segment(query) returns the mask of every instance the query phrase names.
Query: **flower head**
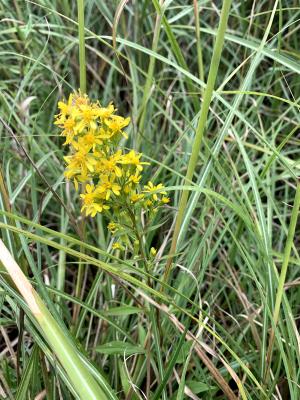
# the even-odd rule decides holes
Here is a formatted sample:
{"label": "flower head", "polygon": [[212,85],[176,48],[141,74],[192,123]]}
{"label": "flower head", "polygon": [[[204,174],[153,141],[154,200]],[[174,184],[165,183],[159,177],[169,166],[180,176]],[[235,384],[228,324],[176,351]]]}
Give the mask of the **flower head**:
{"label": "flower head", "polygon": [[107,175],[103,175],[97,188],[98,193],[101,193],[105,194],[105,199],[109,201],[111,194],[115,194],[117,196],[121,195],[120,194],[121,187],[119,184],[115,183],[115,179],[114,175],[109,176]]}
{"label": "flower head", "polygon": [[141,162],[140,159],[142,155],[142,153],[137,153],[133,150],[130,151],[130,152],[124,155],[123,156],[122,160],[122,164],[128,165],[132,165],[136,167],[138,171],[142,171],[143,169],[143,165],[149,165],[149,163],[147,162]]}
{"label": "flower head", "polygon": [[152,195],[152,199],[156,201],[158,201],[159,200],[157,191],[158,192],[159,190],[159,194],[161,194],[166,195],[167,193],[166,192],[161,190],[162,189],[165,187],[161,184],[156,185],[156,187],[150,180],[147,185],[144,186],[144,193],[149,193]]}
{"label": "flower head", "polygon": [[124,128],[130,123],[130,119],[129,117],[125,118],[122,117],[117,115],[112,115],[108,118],[107,118],[104,120],[105,124],[108,128],[113,134],[120,132],[122,133],[125,138],[127,138],[127,135],[121,130]]}
{"label": "flower head", "polygon": [[117,231],[119,229],[117,224],[116,223],[111,221],[107,226],[108,230],[113,234],[115,234]]}
{"label": "flower head", "polygon": [[82,197],[83,205],[81,209],[82,212],[85,211],[86,215],[91,215],[93,218],[98,212],[100,213],[105,210],[109,209],[109,205],[105,205],[103,201],[99,200],[99,195],[97,189],[95,189],[94,185],[87,184],[85,190],[86,188],[86,192],[80,195],[81,199]]}
{"label": "flower head", "polygon": [[122,246],[122,244],[118,242],[114,242],[116,243],[113,243],[112,248],[116,250],[124,250],[124,246]]}
{"label": "flower head", "polygon": [[151,247],[150,252],[151,256],[155,257],[157,253],[157,250],[153,247]]}
{"label": "flower head", "polygon": [[[105,213],[106,217],[113,219],[108,225],[108,230],[113,234],[118,230],[127,231],[132,223],[132,214],[148,211],[147,216],[153,215],[158,210],[160,205],[166,204],[170,201],[161,183],[155,185],[150,181],[142,188],[141,184],[143,168],[150,163],[142,161],[142,154],[132,150],[126,152],[119,146],[122,136],[128,137],[124,131],[130,122],[130,118],[116,115],[116,110],[112,102],[105,107],[96,102],[92,102],[86,94],[76,92],[71,94],[67,100],[58,102],[59,113],[55,116],[55,125],[59,127],[61,134],[65,139],[64,145],[68,145],[70,152],[64,159],[66,163],[65,177],[73,181],[76,189],[81,191],[80,197],[82,204],[81,211],[88,216],[94,217],[99,213]],[[115,242],[112,248],[121,250],[125,247],[119,242]],[[154,257],[154,249],[149,251]]]}

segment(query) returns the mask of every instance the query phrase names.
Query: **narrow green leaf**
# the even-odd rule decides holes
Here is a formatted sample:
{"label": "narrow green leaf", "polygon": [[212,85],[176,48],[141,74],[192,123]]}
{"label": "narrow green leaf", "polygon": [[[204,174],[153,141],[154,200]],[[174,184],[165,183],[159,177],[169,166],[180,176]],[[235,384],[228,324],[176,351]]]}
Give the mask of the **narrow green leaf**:
{"label": "narrow green leaf", "polygon": [[30,389],[30,385],[32,376],[35,366],[38,362],[38,353],[39,349],[37,345],[34,345],[33,349],[32,350],[28,361],[20,382],[16,396],[16,400],[22,400],[26,399],[28,390]]}
{"label": "narrow green leaf", "polygon": [[146,350],[142,348],[142,347],[119,341],[113,341],[108,343],[107,343],[96,347],[96,351],[99,353],[109,355],[120,355],[127,356],[135,354],[144,354]]}

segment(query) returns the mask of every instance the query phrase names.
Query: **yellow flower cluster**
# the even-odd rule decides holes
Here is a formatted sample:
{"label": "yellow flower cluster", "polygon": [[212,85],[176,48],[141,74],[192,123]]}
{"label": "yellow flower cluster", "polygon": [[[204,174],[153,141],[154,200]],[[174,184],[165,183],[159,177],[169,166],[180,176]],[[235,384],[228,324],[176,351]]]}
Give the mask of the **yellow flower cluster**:
{"label": "yellow flower cluster", "polygon": [[67,164],[65,175],[67,179],[73,180],[77,191],[81,183],[82,191],[80,195],[82,202],[82,212],[93,217],[98,213],[112,209],[128,207],[139,205],[148,209],[155,209],[160,205],[170,202],[161,184],[154,186],[151,181],[141,189],[140,185],[141,175],[144,165],[149,164],[141,161],[142,154],[132,150],[126,153],[118,147],[122,136],[128,138],[123,129],[130,123],[130,118],[124,118],[115,114],[115,108],[113,104],[103,107],[97,102],[91,102],[87,95],[79,93],[72,93],[66,102],[61,101],[57,104],[60,111],[56,116],[55,123],[62,130],[61,135],[65,137],[64,144],[70,146],[70,155],[64,157]]}

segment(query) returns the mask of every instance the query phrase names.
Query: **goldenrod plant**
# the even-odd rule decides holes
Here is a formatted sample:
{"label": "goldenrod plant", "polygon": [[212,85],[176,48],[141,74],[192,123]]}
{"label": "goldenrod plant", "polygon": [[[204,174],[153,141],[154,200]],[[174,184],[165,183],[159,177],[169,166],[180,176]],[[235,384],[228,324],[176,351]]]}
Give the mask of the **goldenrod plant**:
{"label": "goldenrod plant", "polygon": [[[119,240],[112,245],[114,249],[124,250],[127,245],[134,249],[134,242],[142,240],[137,227],[141,225],[141,217],[149,219],[162,207],[170,201],[165,192],[161,183],[154,185],[150,180],[145,186],[141,183],[144,166],[150,164],[142,160],[142,153],[138,153],[133,150],[125,151],[120,147],[120,141],[122,137],[128,138],[124,130],[130,122],[130,117],[124,118],[116,114],[114,105],[110,103],[107,107],[103,107],[97,102],[91,102],[87,95],[79,92],[70,94],[67,102],[59,101],[58,106],[60,111],[55,120],[55,124],[61,128],[61,135],[65,137],[64,145],[69,145],[71,154],[64,157],[67,167],[65,173],[66,178],[73,181],[76,190],[80,190],[80,196],[82,204],[81,211],[87,216],[95,217],[98,212],[105,215],[109,221],[108,228],[113,235],[118,235]],[[131,241],[129,235],[124,233],[128,230],[134,234]]]}

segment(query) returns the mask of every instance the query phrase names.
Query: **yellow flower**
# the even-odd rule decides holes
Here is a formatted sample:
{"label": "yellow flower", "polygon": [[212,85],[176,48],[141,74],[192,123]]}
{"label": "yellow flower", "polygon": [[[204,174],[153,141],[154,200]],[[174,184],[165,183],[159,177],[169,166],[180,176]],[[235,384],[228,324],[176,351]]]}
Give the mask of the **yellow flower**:
{"label": "yellow flower", "polygon": [[149,208],[153,206],[153,204],[151,200],[150,199],[146,199],[148,200],[145,200],[144,205],[146,208]]}
{"label": "yellow flower", "polygon": [[121,130],[125,127],[130,123],[130,117],[124,118],[120,116],[116,115],[111,115],[110,118],[105,119],[104,121],[107,127],[114,133],[116,133],[121,132],[127,139],[127,135]]}
{"label": "yellow flower", "polygon": [[132,188],[130,184],[128,185],[124,185],[123,190],[126,195],[130,193],[132,190]]}
{"label": "yellow flower", "polygon": [[59,116],[63,116],[65,117],[71,114],[72,111],[73,97],[75,95],[71,94],[69,96],[68,102],[66,103],[62,101],[59,101],[58,103],[58,107],[60,111],[60,112]]}
{"label": "yellow flower", "polygon": [[85,187],[86,194],[81,194],[80,196],[83,200],[84,204],[90,204],[94,201],[95,197],[95,186],[92,184],[87,184]]}
{"label": "yellow flower", "polygon": [[120,194],[121,186],[115,183],[114,182],[114,176],[110,177],[111,179],[111,181],[107,175],[103,175],[102,177],[101,175],[101,182],[100,184],[97,188],[97,192],[100,193],[105,193],[105,196],[106,200],[109,200],[111,193],[115,194],[117,196],[121,195]]}
{"label": "yellow flower", "polygon": [[108,208],[110,207],[102,203],[98,203],[97,200],[97,190],[95,190],[95,186],[93,185],[87,184],[85,189],[86,193],[80,195],[83,201],[83,205],[81,209],[81,212],[85,211],[86,215],[91,215],[93,218],[98,212],[102,213],[101,212],[106,209],[110,209]]}
{"label": "yellow flower", "polygon": [[70,118],[65,119],[62,125],[63,130],[61,134],[61,136],[65,136],[66,138],[64,145],[71,144],[76,134],[75,130],[74,132],[75,121],[72,117],[68,117]]}
{"label": "yellow flower", "polygon": [[86,105],[90,104],[90,101],[88,96],[86,95],[88,94],[81,94],[80,89],[79,92],[75,92],[73,96],[73,105],[78,107],[82,105]]}
{"label": "yellow flower", "polygon": [[65,131],[72,131],[74,127],[76,122],[75,121],[72,117],[68,117],[70,118],[66,119],[63,125]]}
{"label": "yellow flower", "polygon": [[102,128],[101,128],[96,132],[98,132],[99,138],[103,139],[104,140],[110,139],[112,136],[112,134],[106,130]]}
{"label": "yellow flower", "polygon": [[122,160],[122,164],[133,165],[137,168],[138,171],[142,171],[143,170],[143,166],[141,165],[149,165],[149,163],[145,162],[141,162],[140,159],[142,155],[142,153],[137,153],[133,150],[132,150],[128,153],[123,155]]}
{"label": "yellow flower", "polygon": [[165,196],[163,196],[161,200],[162,202],[162,203],[166,204],[170,202],[170,198]]}
{"label": "yellow flower", "polygon": [[155,194],[156,191],[160,191],[160,194],[166,195],[166,192],[160,190],[164,188],[165,187],[161,184],[159,184],[155,186],[153,184],[150,180],[148,183],[149,184],[144,186],[144,193],[152,193],[152,198],[156,201],[158,200],[158,196],[156,192]]}
{"label": "yellow flower", "polygon": [[75,144],[73,143],[74,148],[77,149],[80,147],[87,147],[85,148],[89,151],[91,148],[94,152],[95,150],[97,145],[101,145],[104,143],[103,142],[100,136],[95,133],[97,132],[93,131],[88,131],[86,134],[78,139],[78,144]]}
{"label": "yellow flower", "polygon": [[72,155],[64,157],[64,158],[68,165],[67,170],[69,174],[69,175],[73,176],[77,174],[79,174],[85,176],[88,174],[88,171],[93,172],[95,166],[97,162],[94,157],[94,156],[88,153],[85,148],[79,148],[81,149]]}
{"label": "yellow flower", "polygon": [[81,132],[85,129],[87,128],[88,129],[95,130],[97,129],[97,125],[96,120],[98,118],[96,109],[92,106],[94,105],[84,104],[79,107],[74,113],[75,116],[78,121],[76,124],[75,128],[74,128],[76,132]]}
{"label": "yellow flower", "polygon": [[108,159],[104,158],[101,158],[100,161],[97,166],[97,172],[100,173],[106,172],[113,173],[118,177],[122,177],[122,170],[117,164],[121,162],[122,154],[121,150],[118,150],[117,152],[111,155]]}
{"label": "yellow flower", "polygon": [[76,191],[78,190],[78,182],[82,182],[81,183],[88,181],[90,178],[88,174],[84,175],[83,174],[77,171],[72,170],[72,169],[70,170],[67,168],[64,173],[64,176],[69,180],[73,179],[73,181]]}
{"label": "yellow flower", "polygon": [[154,258],[156,256],[157,252],[157,251],[153,246],[152,248],[151,246],[150,253]]}
{"label": "yellow flower", "polygon": [[141,174],[140,176],[137,172],[135,175],[130,175],[128,180],[130,183],[137,184],[139,183],[141,179]]}
{"label": "yellow flower", "polygon": [[127,194],[131,192],[133,188],[133,186],[138,184],[141,178],[141,175],[138,175],[138,171],[135,175],[130,175],[130,174],[127,170],[127,174],[126,174],[128,178],[124,187],[124,192]]}
{"label": "yellow flower", "polygon": [[124,246],[122,246],[119,242],[115,242],[112,246],[112,248],[116,250],[116,249],[120,250],[124,250]]}
{"label": "yellow flower", "polygon": [[110,222],[107,227],[109,231],[113,234],[119,229],[117,224],[114,222]]}
{"label": "yellow flower", "polygon": [[130,199],[132,203],[135,203],[143,199],[144,197],[144,195],[142,194],[137,194],[135,193],[131,195]]}
{"label": "yellow flower", "polygon": [[96,109],[96,113],[98,117],[105,119],[111,116],[115,110],[113,104],[109,104],[108,107],[100,107]]}

